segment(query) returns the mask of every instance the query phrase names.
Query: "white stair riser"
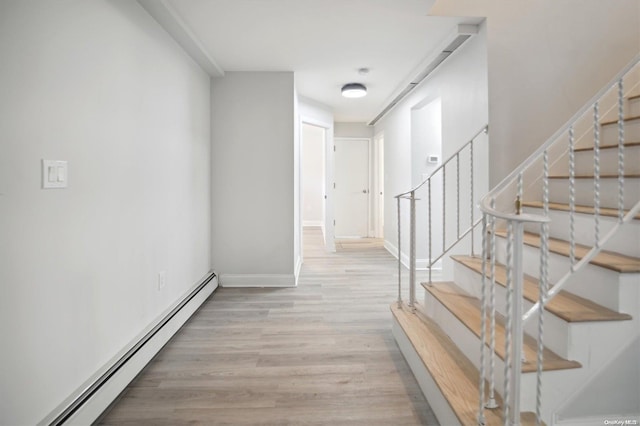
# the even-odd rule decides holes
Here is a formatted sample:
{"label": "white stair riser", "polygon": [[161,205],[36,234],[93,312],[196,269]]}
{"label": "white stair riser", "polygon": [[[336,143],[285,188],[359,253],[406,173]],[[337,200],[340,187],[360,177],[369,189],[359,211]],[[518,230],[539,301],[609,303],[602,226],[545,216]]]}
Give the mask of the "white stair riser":
{"label": "white stair riser", "polygon": [[[570,324],[562,319],[547,311],[545,314],[545,346],[564,358],[569,358],[569,331]],[[481,275],[456,261],[454,271],[455,281],[457,285],[480,300],[481,290]],[[505,316],[506,294],[506,289],[502,286],[496,283],[495,289],[496,311]],[[528,335],[537,336],[538,324],[538,320],[537,316],[525,324],[525,331]],[[534,304],[523,298],[523,310],[529,310]],[[487,296],[489,292],[491,281],[487,280]]]}
{"label": "white stair riser", "polygon": [[[604,247],[604,249],[637,257],[640,257],[640,220],[634,220],[624,226],[622,230],[614,234]],[[575,213],[574,218],[575,240],[578,244],[591,246],[595,243],[595,219],[593,215]],[[568,212],[555,210],[549,210],[549,216],[551,220],[549,227],[550,236],[568,241],[570,238],[570,220]],[[617,218],[605,216],[600,216],[601,237],[616,225]],[[525,230],[536,233],[539,231],[539,226],[534,224],[525,224]],[[542,215],[542,209],[525,207],[525,212],[538,215]]]}
{"label": "white stair riser", "polygon": [[[443,305],[430,293],[426,291],[425,296],[425,306],[428,314],[454,342],[457,346],[474,365],[478,369],[480,362],[480,339],[462,323]],[[536,378],[535,373],[523,373],[521,380],[522,385],[521,396],[521,411],[535,411],[535,388]],[[497,355],[495,358],[495,387],[496,391],[499,395],[503,395],[504,383],[504,363]],[[486,370],[488,375],[489,367],[488,350],[486,353]]]}
{"label": "white stair riser", "polygon": [[[573,331],[571,352],[581,354],[580,358],[570,358],[581,362],[582,368],[548,371],[543,372],[543,418],[549,419],[551,414],[557,410],[567,396],[583,386],[594,373],[630,341],[640,334],[640,318],[632,321],[581,323]],[[479,368],[480,350],[480,339],[463,324],[443,305],[430,293],[426,291],[425,306],[429,315],[457,345],[464,354]],[[536,377],[535,373],[522,373],[521,406],[522,411],[535,411],[535,389]],[[495,360],[495,383],[498,394],[502,395],[504,379],[504,362],[496,355]],[[487,356],[485,367],[488,375],[489,356]],[[607,398],[606,394],[601,398]]]}
{"label": "white stair riser", "polygon": [[[613,174],[617,175],[618,171],[618,149],[602,149],[600,152],[600,174]],[[579,151],[575,153],[575,171],[576,175],[592,175],[594,172],[594,151]],[[635,174],[640,173],[640,147],[636,146],[625,147],[624,152],[624,170],[626,174]],[[563,166],[564,173],[568,174],[569,168],[568,159]]]}
{"label": "white stair riser", "polygon": [[[601,145],[616,144],[618,141],[618,125],[617,124],[602,125],[600,132],[600,137]],[[624,132],[624,137],[626,141],[640,141],[640,120],[625,121]]]}
{"label": "white stair riser", "polygon": [[[618,183],[617,179],[611,178],[600,179],[600,207],[617,208],[618,204]],[[594,205],[594,179],[575,179],[575,201],[577,205]],[[569,179],[549,179],[549,196],[551,202],[555,202],[569,204]],[[627,210],[640,200],[640,179],[636,178],[626,178],[624,186],[624,205]]]}
{"label": "white stair riser", "polygon": [[626,100],[625,105],[625,116],[629,117],[632,116],[640,116],[640,98],[636,98],[638,99],[630,100]]}
{"label": "white stair riser", "polygon": [[[620,304],[619,273],[589,264],[573,275],[564,289],[570,292],[613,310],[618,311]],[[569,269],[569,258],[555,253],[549,253],[549,283],[556,283],[564,276]],[[535,277],[539,277],[539,249],[535,247],[524,245],[523,250],[523,265],[524,273]],[[506,243],[504,238],[497,238],[496,242],[497,250],[497,258],[500,263],[506,263]]]}

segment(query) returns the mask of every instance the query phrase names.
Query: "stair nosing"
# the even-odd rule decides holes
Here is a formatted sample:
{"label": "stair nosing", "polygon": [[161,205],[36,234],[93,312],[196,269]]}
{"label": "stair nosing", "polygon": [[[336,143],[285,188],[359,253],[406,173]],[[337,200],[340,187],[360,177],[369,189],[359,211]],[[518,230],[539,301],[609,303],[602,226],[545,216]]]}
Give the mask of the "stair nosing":
{"label": "stair nosing", "polygon": [[[596,266],[614,271],[622,274],[627,273],[640,273],[640,259],[607,250],[601,250],[589,263]],[[602,260],[602,256],[613,256],[630,260],[638,264],[634,266],[618,267]],[[549,251],[558,255],[569,257],[568,253],[560,250],[550,243],[560,243],[565,246],[569,246],[569,242],[561,239],[549,237]],[[531,232],[524,232],[524,244],[533,247],[540,248],[540,239],[539,235]],[[575,257],[577,261],[583,258],[583,254],[578,252],[584,250],[589,251],[591,247],[575,243],[576,250]],[[496,235],[504,238],[506,235],[506,230],[495,230]],[[532,237],[536,239],[535,243],[531,241]]]}
{"label": "stair nosing", "polygon": [[[551,210],[570,212],[570,205],[565,203],[549,202],[548,205]],[[581,214],[592,215],[594,214],[594,209],[592,206],[584,205],[575,205],[575,213]],[[618,216],[618,209],[600,207],[599,214],[602,216],[617,218]],[[543,208],[543,203],[540,201],[522,201],[522,207],[539,208]],[[640,212],[633,218],[640,220]],[[625,215],[630,211],[627,209],[623,211]]]}
{"label": "stair nosing", "polygon": [[[615,119],[616,120],[610,120],[604,121],[600,123],[600,126],[606,126],[610,125],[617,124],[619,120]],[[640,116],[632,116],[628,117],[623,117],[623,122],[627,123],[625,122],[640,120]]]}
{"label": "stair nosing", "polygon": [[[569,323],[599,322],[606,321],[624,321],[632,319],[632,315],[617,312],[584,298],[563,290],[561,290],[554,298],[549,301],[545,308],[548,312]],[[605,311],[605,313],[601,313],[595,316],[587,318],[586,316],[581,317],[572,316],[565,311],[554,306],[561,300],[557,298],[565,298],[581,304],[586,307]],[[463,256],[450,256],[453,260],[481,275],[481,270],[470,264],[469,260],[474,259],[481,262],[479,257]],[[532,285],[537,287],[538,280],[532,276],[525,275],[525,285]],[[530,302],[535,303],[538,299],[527,294],[527,291],[523,291],[524,298]],[[504,288],[506,284],[503,279],[497,276],[495,282]],[[496,269],[505,269],[504,265],[496,262]],[[487,276],[490,280],[489,272],[487,268]]]}
{"label": "stair nosing", "polygon": [[[574,148],[574,152],[580,152],[593,151],[595,148],[591,146],[588,147]],[[619,147],[619,146],[620,145],[617,144],[613,145],[603,145],[599,147],[600,150],[604,150],[615,149]],[[622,145],[626,148],[628,148],[640,146],[640,142],[626,142]]]}
{"label": "stair nosing", "polygon": [[[619,178],[618,174],[601,174],[599,179],[617,179]],[[640,173],[631,173],[629,174],[624,174],[622,177],[626,179],[633,179],[640,178]],[[596,177],[593,175],[575,175],[573,179],[593,179]],[[553,175],[548,177],[550,179],[568,179],[571,177],[568,175]]]}
{"label": "stair nosing", "polygon": [[[441,293],[438,287],[445,286],[449,287],[457,293],[456,295],[468,300],[472,299],[478,301],[475,297],[467,293],[459,287],[454,282],[435,282],[429,285],[424,285],[425,290],[431,294],[472,333],[480,338],[480,330],[475,329],[457,310],[461,309],[459,302],[456,306],[443,299],[447,299]],[[545,347],[543,371],[563,370],[583,367],[579,362],[565,359],[561,357],[549,349]],[[522,367],[522,373],[535,373],[537,369],[536,361],[535,357],[528,357],[528,361],[523,362]],[[532,337],[525,334],[524,339],[523,346],[531,354],[536,352],[537,342]],[[504,327],[502,316],[496,312],[496,335],[499,336]],[[496,356],[504,361],[504,344],[496,344],[495,347]],[[471,304],[473,310],[480,318],[480,311],[478,307]],[[548,361],[551,359],[555,361]]]}

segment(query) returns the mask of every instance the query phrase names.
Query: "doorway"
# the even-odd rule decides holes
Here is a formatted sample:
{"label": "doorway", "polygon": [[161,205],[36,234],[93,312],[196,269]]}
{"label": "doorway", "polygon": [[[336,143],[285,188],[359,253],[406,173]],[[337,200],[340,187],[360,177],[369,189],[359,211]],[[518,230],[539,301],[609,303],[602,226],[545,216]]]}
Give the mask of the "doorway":
{"label": "doorway", "polygon": [[303,123],[302,126],[302,217],[303,227],[317,227],[321,228],[324,235],[325,219],[326,214],[324,201],[325,187],[325,135],[326,129],[311,124]]}
{"label": "doorway", "polygon": [[335,177],[334,190],[335,200],[334,213],[335,223],[334,227],[336,238],[363,238],[369,236],[370,226],[370,190],[371,186],[370,161],[370,139],[340,139],[336,138],[335,143],[334,161],[335,167]]}

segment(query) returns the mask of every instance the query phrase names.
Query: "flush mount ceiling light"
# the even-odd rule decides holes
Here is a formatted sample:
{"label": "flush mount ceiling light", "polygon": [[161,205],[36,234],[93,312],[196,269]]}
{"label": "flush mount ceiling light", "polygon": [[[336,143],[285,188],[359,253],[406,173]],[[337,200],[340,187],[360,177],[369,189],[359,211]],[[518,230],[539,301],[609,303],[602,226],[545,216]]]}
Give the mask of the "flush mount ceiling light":
{"label": "flush mount ceiling light", "polygon": [[363,84],[357,83],[350,83],[343,86],[341,90],[342,96],[349,98],[358,98],[366,96],[367,92],[367,88]]}

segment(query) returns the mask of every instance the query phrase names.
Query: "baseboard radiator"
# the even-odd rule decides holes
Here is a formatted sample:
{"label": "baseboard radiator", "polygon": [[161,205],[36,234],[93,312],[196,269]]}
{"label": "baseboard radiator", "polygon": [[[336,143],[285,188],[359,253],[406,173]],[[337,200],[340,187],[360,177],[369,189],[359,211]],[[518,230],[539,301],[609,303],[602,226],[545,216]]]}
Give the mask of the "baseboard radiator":
{"label": "baseboard radiator", "polygon": [[126,387],[193,314],[217,287],[217,275],[211,270],[192,290],[146,334],[139,340],[107,370],[69,402],[63,405],[39,424],[53,426],[79,424],[90,424],[97,420]]}

